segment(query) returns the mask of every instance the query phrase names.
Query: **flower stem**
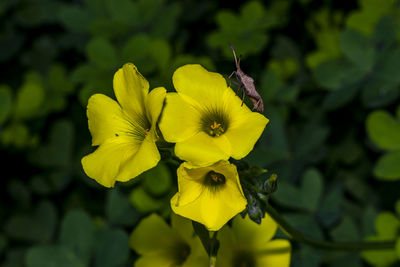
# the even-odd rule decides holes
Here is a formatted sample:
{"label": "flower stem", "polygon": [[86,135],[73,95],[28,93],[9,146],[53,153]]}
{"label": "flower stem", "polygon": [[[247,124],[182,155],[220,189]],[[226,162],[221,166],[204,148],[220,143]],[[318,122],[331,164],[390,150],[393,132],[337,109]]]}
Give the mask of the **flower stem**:
{"label": "flower stem", "polygon": [[390,249],[394,249],[395,245],[395,240],[384,241],[364,242],[332,242],[314,239],[304,235],[294,228],[282,217],[279,214],[270,204],[266,204],[266,211],[277,223],[285,233],[289,235],[293,239],[299,242],[304,243],[316,248],[326,250],[333,250],[352,251],[371,250]]}

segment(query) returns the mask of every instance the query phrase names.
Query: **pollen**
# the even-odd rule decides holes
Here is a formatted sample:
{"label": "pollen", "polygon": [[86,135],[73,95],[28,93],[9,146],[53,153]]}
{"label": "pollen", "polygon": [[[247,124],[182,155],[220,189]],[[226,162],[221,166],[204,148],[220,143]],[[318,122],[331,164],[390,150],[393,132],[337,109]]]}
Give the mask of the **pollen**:
{"label": "pollen", "polygon": [[216,123],[214,120],[214,123],[210,126],[212,130],[214,130],[220,127],[222,125],[220,123]]}
{"label": "pollen", "polygon": [[218,137],[222,135],[225,131],[221,123],[216,123],[218,122],[214,121],[213,124],[210,125],[210,130],[208,132],[209,135],[214,137]]}

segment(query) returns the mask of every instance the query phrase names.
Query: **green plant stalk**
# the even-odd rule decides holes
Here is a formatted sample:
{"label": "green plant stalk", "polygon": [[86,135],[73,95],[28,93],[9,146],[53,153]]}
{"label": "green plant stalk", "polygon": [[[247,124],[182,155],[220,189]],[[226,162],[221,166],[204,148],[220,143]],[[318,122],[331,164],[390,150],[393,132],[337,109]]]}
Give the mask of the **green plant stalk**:
{"label": "green plant stalk", "polygon": [[267,204],[266,207],[266,211],[277,223],[286,234],[290,237],[296,241],[307,244],[318,249],[329,250],[354,251],[371,250],[394,249],[395,245],[395,240],[385,241],[361,242],[333,242],[318,240],[308,237],[302,234],[302,233],[295,229],[282,217],[279,214],[271,205]]}

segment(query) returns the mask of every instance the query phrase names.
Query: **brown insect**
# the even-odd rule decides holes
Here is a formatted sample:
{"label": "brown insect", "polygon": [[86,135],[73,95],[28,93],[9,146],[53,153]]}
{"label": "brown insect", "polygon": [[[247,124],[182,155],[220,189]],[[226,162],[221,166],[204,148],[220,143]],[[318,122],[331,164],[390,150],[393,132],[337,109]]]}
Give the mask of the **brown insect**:
{"label": "brown insect", "polygon": [[230,76],[227,78],[230,79],[235,73],[236,79],[237,79],[239,83],[237,85],[239,86],[238,90],[242,88],[242,106],[246,94],[249,97],[253,104],[253,110],[255,110],[259,112],[263,112],[264,110],[264,105],[261,97],[257,91],[254,84],[254,79],[249,76],[242,71],[240,67],[240,56],[238,62],[235,51],[233,45],[231,44],[230,46],[232,50],[234,57],[237,70],[232,72]]}

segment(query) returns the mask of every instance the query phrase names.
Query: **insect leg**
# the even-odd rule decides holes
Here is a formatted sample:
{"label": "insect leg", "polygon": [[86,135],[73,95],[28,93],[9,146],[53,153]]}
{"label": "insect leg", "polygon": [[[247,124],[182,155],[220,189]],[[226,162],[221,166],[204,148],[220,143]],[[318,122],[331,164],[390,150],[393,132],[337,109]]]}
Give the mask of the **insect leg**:
{"label": "insect leg", "polygon": [[245,90],[242,86],[242,101],[241,106],[243,106],[244,100],[246,93],[245,95]]}

